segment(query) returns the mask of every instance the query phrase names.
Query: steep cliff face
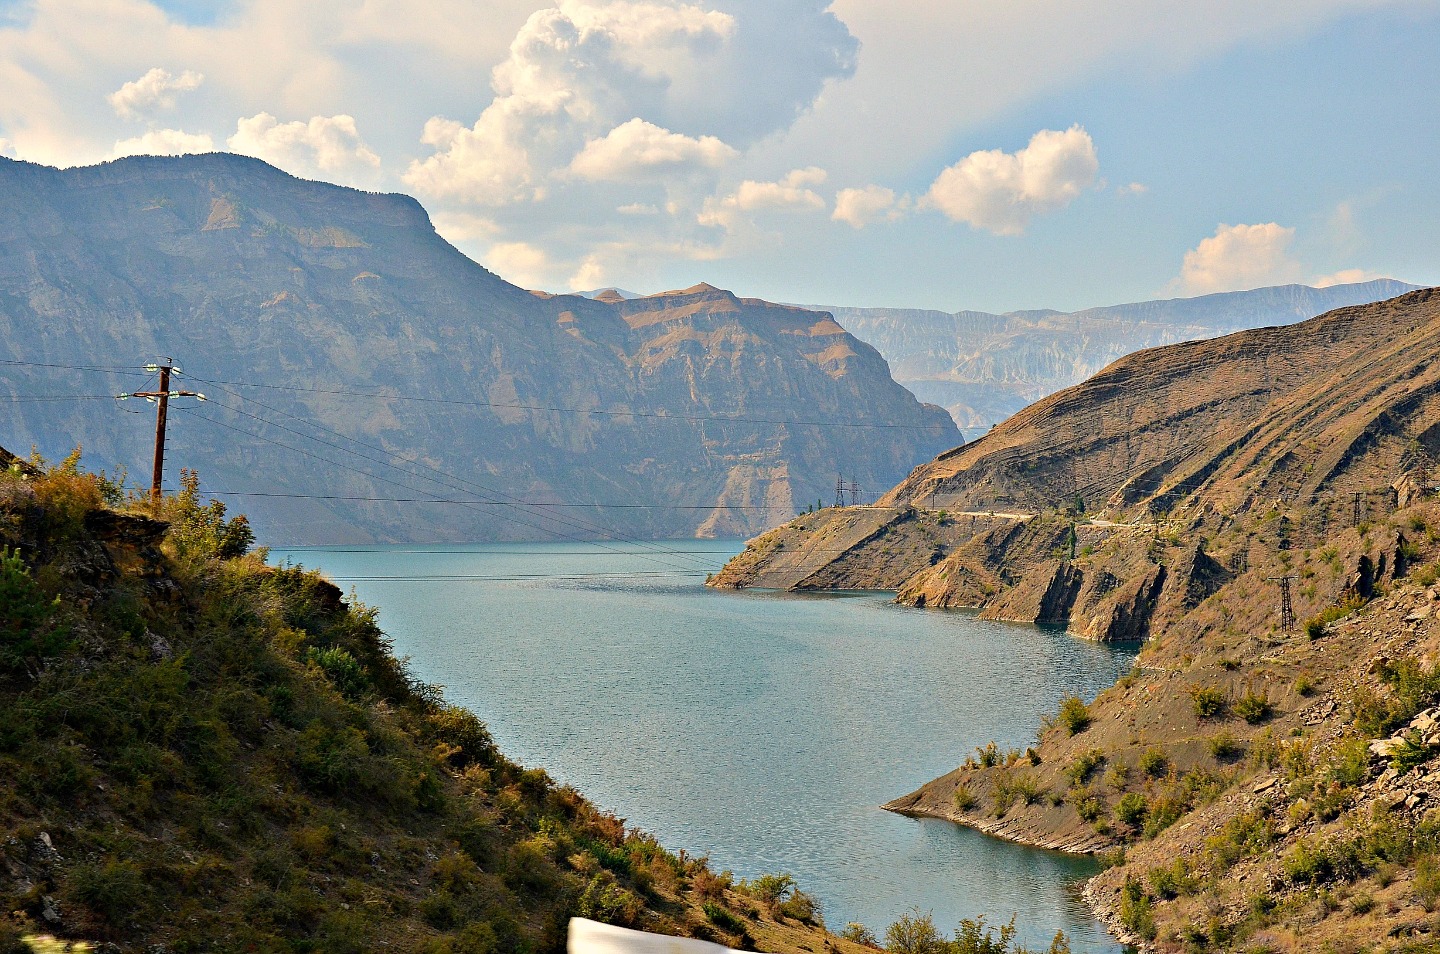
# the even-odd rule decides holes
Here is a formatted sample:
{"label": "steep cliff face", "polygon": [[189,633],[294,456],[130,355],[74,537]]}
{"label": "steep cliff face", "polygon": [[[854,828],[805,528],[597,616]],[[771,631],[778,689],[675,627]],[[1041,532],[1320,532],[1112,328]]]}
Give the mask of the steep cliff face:
{"label": "steep cliff face", "polygon": [[1393,280],[1376,281],[1323,288],[1293,285],[1178,299],[1091,308],[1079,312],[1027,311],[1000,315],[971,311],[952,313],[910,309],[868,308],[828,308],[858,337],[876,346],[889,361],[897,379],[923,399],[946,407],[964,428],[986,429],[1035,401],[1084,380],[1112,362],[1135,351],[1252,328],[1298,322],[1336,308],[1381,300],[1402,294],[1415,287]]}
{"label": "steep cliff face", "polygon": [[[179,158],[133,158],[84,169],[60,170],[0,159],[0,356],[13,361],[115,369],[171,355],[212,402],[172,416],[172,463],[201,469],[208,486],[224,490],[366,499],[243,498],[261,531],[289,540],[659,537],[754,534],[831,493],[838,472],[868,488],[888,487],[918,462],[959,441],[951,420],[896,385],[877,351],[848,334],[828,315],[741,298],[706,285],[636,300],[541,295],[517,289],[443,242],[416,201],[298,180],[252,158],[210,155]],[[91,461],[145,472],[148,421],[120,413],[103,395],[139,388],[145,378],[9,363],[0,377],[8,394],[92,399],[17,402],[6,440],[57,455],[82,442]],[[426,506],[392,499],[437,498],[470,502]]]}

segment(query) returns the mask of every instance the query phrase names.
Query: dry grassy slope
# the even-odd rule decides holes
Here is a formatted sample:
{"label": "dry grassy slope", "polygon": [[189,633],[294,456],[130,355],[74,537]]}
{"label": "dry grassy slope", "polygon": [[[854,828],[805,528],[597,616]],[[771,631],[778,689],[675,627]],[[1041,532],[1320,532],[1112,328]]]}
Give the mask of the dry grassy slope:
{"label": "dry grassy slope", "polygon": [[[1026,755],[988,767],[972,762],[887,805],[902,813],[947,818],[1011,840],[1071,851],[1096,852],[1128,844],[1127,863],[1094,882],[1089,897],[1115,923],[1121,885],[1130,876],[1152,893],[1158,948],[1178,948],[1181,935],[1209,932],[1209,945],[1226,947],[1229,936],[1262,937],[1276,949],[1320,949],[1319,938],[1336,939],[1355,933],[1372,940],[1422,924],[1440,927],[1416,909],[1415,862],[1375,864],[1354,882],[1318,888],[1288,880],[1279,860],[1300,841],[1370,824],[1373,807],[1383,797],[1401,827],[1413,827],[1440,796],[1440,765],[1432,762],[1393,782],[1378,780],[1385,765],[1373,762],[1358,783],[1336,787],[1324,767],[1341,741],[1357,737],[1353,691],[1362,685],[1385,697],[1375,661],[1413,656],[1433,666],[1440,662],[1440,594],[1433,566],[1415,567],[1436,557],[1440,504],[1427,498],[1362,527],[1290,536],[1290,549],[1276,548],[1279,513],[1212,521],[1201,528],[1216,562],[1249,566],[1187,610],[1177,610],[1145,646],[1134,671],[1088,706],[1089,723],[1073,735],[1062,723],[1042,731],[1032,759]],[[1277,842],[1257,847],[1258,857],[1235,860],[1207,847],[1207,840],[1262,802],[1268,805]],[[1375,596],[1369,605],[1330,627],[1321,638],[1276,629],[1280,575],[1292,575],[1296,610],[1302,622],[1351,597]],[[1187,897],[1165,901],[1150,888],[1157,869],[1185,856],[1195,888]],[[1178,537],[1161,543],[1160,562],[1184,562],[1188,555]],[[1221,712],[1201,717],[1196,702],[1207,691],[1223,702]],[[1278,907],[1261,917],[1249,907],[1257,891]],[[1339,815],[1323,823],[1312,814],[1325,799]],[[1309,769],[1298,770],[1287,748],[1309,753]],[[1247,721],[1247,701],[1270,708]],[[1369,897],[1376,901],[1361,919],[1352,911]],[[1402,803],[1413,791],[1423,792],[1418,807]],[[1333,901],[1353,895],[1363,899],[1355,905]]]}
{"label": "dry grassy slope", "polygon": [[336,586],[301,568],[273,569],[235,543],[238,525],[192,498],[167,498],[162,520],[105,507],[101,480],[63,469],[47,472],[14,464],[0,472],[0,876],[0,951],[16,951],[18,935],[39,932],[106,943],[108,951],[412,951],[418,954],[493,954],[563,950],[566,921],[571,915],[778,952],[864,952],[785,909],[774,909],[709,871],[703,859],[677,857],[537,769],[525,769],[499,755],[481,723],[408,677],[368,610],[346,604]]}

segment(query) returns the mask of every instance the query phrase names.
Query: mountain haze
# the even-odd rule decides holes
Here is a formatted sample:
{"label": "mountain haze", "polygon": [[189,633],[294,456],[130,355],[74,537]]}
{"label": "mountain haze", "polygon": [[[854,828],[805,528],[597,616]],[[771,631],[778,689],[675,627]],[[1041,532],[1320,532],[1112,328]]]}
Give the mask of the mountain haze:
{"label": "mountain haze", "polygon": [[1341,307],[1382,300],[1413,290],[1415,286],[1388,279],[1320,288],[1290,285],[1180,299],[1161,300],[1092,308],[1070,313],[1048,310],[1017,311],[1001,315],[975,311],[946,312],[918,309],[825,307],[854,334],[875,347],[887,358],[896,379],[925,401],[945,406],[963,428],[989,428],[1034,401],[1086,379],[1120,357],[1138,350],[1265,326],[1290,324]]}
{"label": "mountain haze", "polygon": [[[10,360],[0,377],[12,403],[4,441],[58,455],[80,443],[94,466],[126,465],[133,475],[148,474],[151,417],[125,415],[108,394],[142,389],[146,377],[40,365],[131,369],[165,354],[190,374],[175,385],[209,393],[211,404],[174,403],[168,473],[198,467],[209,490],[278,495],[232,497],[270,537],[294,541],[596,538],[611,534],[655,538],[753,533],[832,493],[837,472],[877,491],[960,438],[943,410],[923,406],[891,379],[882,357],[823,314],[735,296],[706,285],[634,300],[534,294],[503,281],[440,239],[417,201],[296,179],[255,159],[214,154],[177,158],[138,157],[69,171],[0,159],[0,355]],[[392,498],[490,502],[486,505],[398,503]]]}

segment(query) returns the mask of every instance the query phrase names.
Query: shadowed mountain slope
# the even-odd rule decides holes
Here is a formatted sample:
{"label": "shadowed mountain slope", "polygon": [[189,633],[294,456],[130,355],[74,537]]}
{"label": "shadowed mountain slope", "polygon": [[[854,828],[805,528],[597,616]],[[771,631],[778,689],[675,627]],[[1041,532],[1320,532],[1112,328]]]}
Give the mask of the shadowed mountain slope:
{"label": "shadowed mountain slope", "polygon": [[[872,489],[890,485],[918,462],[960,441],[943,411],[923,406],[891,379],[883,359],[824,314],[747,299],[705,285],[637,300],[536,295],[501,280],[440,239],[418,202],[293,178],[257,160],[223,154],[178,158],[140,157],[69,171],[0,159],[0,356],[13,361],[109,368],[138,366],[158,355],[172,356],[213,403],[172,413],[172,468],[197,467],[213,490],[332,497],[252,496],[242,500],[264,534],[293,541],[521,539],[597,538],[607,533],[655,538],[756,533],[831,492],[838,471]],[[82,442],[90,461],[148,474],[149,418],[122,414],[104,395],[142,388],[144,377],[12,364],[0,373],[12,410],[4,439],[57,455]],[[489,501],[487,505],[401,503],[373,498]]]}

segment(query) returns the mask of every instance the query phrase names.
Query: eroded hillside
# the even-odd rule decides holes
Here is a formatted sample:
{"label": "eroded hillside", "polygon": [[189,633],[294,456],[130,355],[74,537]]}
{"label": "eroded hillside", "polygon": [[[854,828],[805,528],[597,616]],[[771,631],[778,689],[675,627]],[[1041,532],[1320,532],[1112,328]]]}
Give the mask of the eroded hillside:
{"label": "eroded hillside", "polygon": [[[1105,853],[1115,866],[1088,886],[1087,897],[1124,938],[1161,950],[1433,950],[1440,899],[1440,587],[1440,504],[1435,495],[1440,409],[1440,295],[1432,290],[1325,315],[1290,328],[1264,330],[1127,357],[1086,383],[1029,408],[982,439],[915,470],[873,513],[906,515],[906,525],[959,527],[971,512],[988,523],[936,542],[908,534],[911,575],[899,588],[900,600],[927,606],[978,606],[990,618],[1062,622],[1078,637],[1144,640],[1135,669],[1095,700],[1067,699],[1024,752],[981,744],[963,766],[886,806],[907,814],[947,818],[1008,839],[1071,851]],[[778,553],[807,554],[810,538],[853,516],[832,508],[770,534],[718,578],[722,585],[764,584]],[[857,580],[868,570],[863,543],[842,554]],[[822,580],[821,567],[805,565],[790,575]],[[808,560],[837,560],[813,546]]]}

